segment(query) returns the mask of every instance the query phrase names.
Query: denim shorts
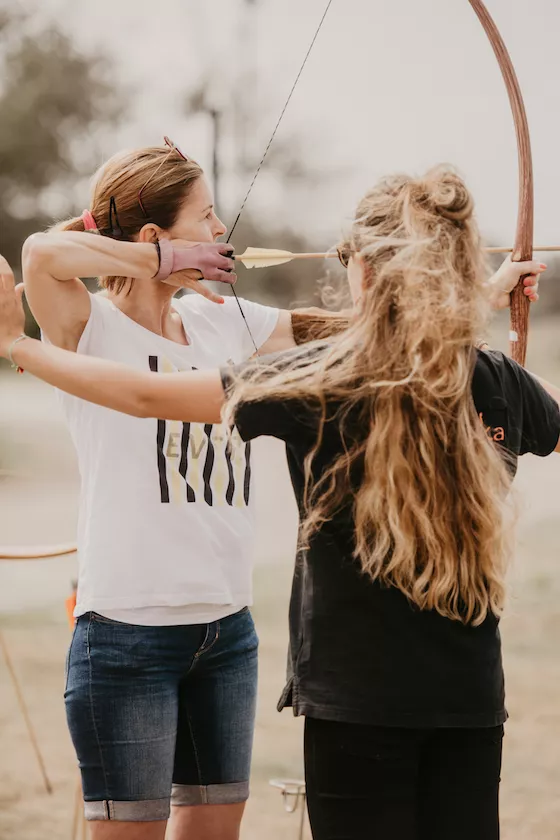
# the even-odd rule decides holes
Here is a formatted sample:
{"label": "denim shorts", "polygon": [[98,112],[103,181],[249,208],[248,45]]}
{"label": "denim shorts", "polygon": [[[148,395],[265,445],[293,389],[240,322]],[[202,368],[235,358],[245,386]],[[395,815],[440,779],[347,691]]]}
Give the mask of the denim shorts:
{"label": "denim shorts", "polygon": [[257,655],[258,641],[250,611],[246,609],[211,624],[155,627],[124,624],[90,612],[78,617],[69,652],[65,697],[68,723],[81,770],[86,818],[92,820],[151,821],[168,819],[171,805],[229,804],[245,801],[248,796],[257,685]]}

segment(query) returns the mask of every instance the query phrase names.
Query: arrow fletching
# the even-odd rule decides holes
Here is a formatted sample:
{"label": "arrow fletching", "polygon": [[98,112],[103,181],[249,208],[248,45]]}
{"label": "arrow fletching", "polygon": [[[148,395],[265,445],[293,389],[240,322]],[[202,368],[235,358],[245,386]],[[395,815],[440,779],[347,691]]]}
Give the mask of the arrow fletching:
{"label": "arrow fletching", "polygon": [[292,252],[283,250],[269,249],[248,247],[242,255],[235,255],[235,259],[241,261],[244,266],[249,269],[258,267],[262,268],[281,265],[290,262],[294,256]]}

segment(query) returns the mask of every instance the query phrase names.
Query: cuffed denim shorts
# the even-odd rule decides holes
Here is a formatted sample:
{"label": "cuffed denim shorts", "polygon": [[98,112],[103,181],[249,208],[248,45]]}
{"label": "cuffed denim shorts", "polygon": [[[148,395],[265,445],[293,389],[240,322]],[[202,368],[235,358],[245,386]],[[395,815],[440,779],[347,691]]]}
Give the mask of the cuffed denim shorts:
{"label": "cuffed denim shorts", "polygon": [[258,641],[250,611],[246,609],[211,624],[155,627],[133,625],[113,621],[90,611],[78,618],[68,656],[67,681],[65,696],[68,724],[80,765],[86,817],[90,820],[149,821],[168,819],[171,805],[229,804],[245,801],[248,796],[257,685],[257,655]]}

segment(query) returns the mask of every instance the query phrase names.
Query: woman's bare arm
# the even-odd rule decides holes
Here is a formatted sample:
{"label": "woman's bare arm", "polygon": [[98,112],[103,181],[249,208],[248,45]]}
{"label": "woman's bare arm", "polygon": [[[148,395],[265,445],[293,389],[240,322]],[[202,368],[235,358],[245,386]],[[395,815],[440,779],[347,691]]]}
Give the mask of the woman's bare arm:
{"label": "woman's bare arm", "polygon": [[25,243],[22,256],[23,275],[27,299],[37,321],[51,342],[66,349],[75,350],[90,315],[91,305],[87,290],[79,277],[89,277],[112,275],[150,279],[158,271],[158,257],[156,247],[152,244],[121,242],[88,233],[67,231],[33,235]]}
{"label": "woman's bare arm", "polygon": [[333,312],[316,308],[305,308],[290,310],[280,310],[278,321],[272,334],[259,351],[262,354],[281,352],[311,341],[319,339],[327,339],[347,328],[349,323],[350,315],[349,311]]}
{"label": "woman's bare arm", "polygon": [[[137,370],[118,363],[74,353],[28,338],[17,343],[13,349],[12,358],[16,364],[50,384],[72,395],[104,407],[137,417],[154,417],[188,422],[219,423],[225,398],[219,370],[157,374]],[[1,352],[5,355],[6,346],[2,341]]]}
{"label": "woman's bare arm", "polygon": [[0,254],[0,355],[47,382],[73,395],[105,407],[138,417],[157,417],[195,422],[218,423],[225,399],[219,371],[198,371],[169,374],[157,374],[147,371],[138,371],[120,364],[81,355],[28,338],[24,336],[25,319],[21,300],[23,285],[15,288],[13,274],[6,260]]}
{"label": "woman's bare arm", "polygon": [[[265,344],[259,351],[264,354],[281,351],[318,339],[326,339],[346,329],[353,314],[351,309],[335,312],[313,307],[291,310],[281,310],[276,328]],[[507,308],[510,302],[510,293],[524,275],[525,295],[533,302],[538,301],[539,275],[546,270],[546,265],[533,261],[514,263],[508,256],[500,268],[488,281],[489,292],[492,308],[497,310]]]}

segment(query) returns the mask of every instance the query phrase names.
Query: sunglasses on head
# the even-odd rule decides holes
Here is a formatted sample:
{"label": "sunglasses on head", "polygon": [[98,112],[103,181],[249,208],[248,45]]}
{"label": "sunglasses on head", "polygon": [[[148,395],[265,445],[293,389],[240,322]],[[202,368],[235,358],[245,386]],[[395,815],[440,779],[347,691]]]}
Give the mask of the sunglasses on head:
{"label": "sunglasses on head", "polygon": [[145,217],[149,219],[149,215],[146,210],[142,199],[142,195],[148,185],[157,174],[168,159],[169,155],[173,152],[177,153],[182,160],[189,163],[189,159],[167,135],[163,137],[165,145],[169,147],[169,153],[162,161],[160,165],[150,177],[138,193],[138,201]]}
{"label": "sunglasses on head", "polygon": [[348,246],[340,246],[336,248],[339,262],[345,267],[343,268],[348,268],[350,258],[355,254],[355,250]]}
{"label": "sunglasses on head", "polygon": [[165,144],[169,147],[171,151],[175,151],[184,161],[188,162],[189,159],[180,149],[168,136],[164,136],[164,140]]}

